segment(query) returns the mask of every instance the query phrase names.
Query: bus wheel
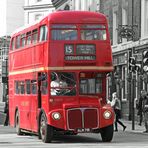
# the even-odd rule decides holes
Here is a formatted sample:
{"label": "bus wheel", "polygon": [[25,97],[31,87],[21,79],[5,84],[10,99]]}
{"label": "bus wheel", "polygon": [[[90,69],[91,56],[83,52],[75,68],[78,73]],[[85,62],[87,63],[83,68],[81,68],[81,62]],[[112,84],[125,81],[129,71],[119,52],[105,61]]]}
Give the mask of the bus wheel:
{"label": "bus wheel", "polygon": [[110,142],[112,140],[113,136],[114,128],[113,130],[113,125],[111,125],[107,127],[101,129],[101,133],[102,141],[105,142]]}
{"label": "bus wheel", "polygon": [[42,113],[40,121],[40,134],[41,138],[44,143],[48,143],[51,142],[51,141],[53,137],[53,127],[51,127],[51,126],[47,124],[47,120],[44,113],[43,115]]}
{"label": "bus wheel", "polygon": [[16,131],[17,135],[22,135],[23,133],[21,131],[20,125],[20,121],[19,112],[17,110],[15,117],[15,123]]}

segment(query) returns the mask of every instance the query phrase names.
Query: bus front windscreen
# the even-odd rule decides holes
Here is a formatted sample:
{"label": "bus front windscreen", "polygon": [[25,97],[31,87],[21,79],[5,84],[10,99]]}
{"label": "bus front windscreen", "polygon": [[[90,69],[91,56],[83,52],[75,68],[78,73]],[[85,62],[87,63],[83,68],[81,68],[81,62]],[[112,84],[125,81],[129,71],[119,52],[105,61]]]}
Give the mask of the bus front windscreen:
{"label": "bus front windscreen", "polygon": [[77,33],[78,35],[76,28],[76,26],[74,25],[54,25],[53,24],[51,33],[52,39],[53,40],[75,40],[79,39],[76,37],[78,37]]}
{"label": "bus front windscreen", "polygon": [[[90,24],[92,25],[87,24],[81,25],[78,27],[75,26],[77,25],[67,25],[59,24],[57,25],[52,25],[51,30],[51,36],[52,40],[80,40],[78,39],[83,40],[106,40],[107,38],[106,29],[105,25],[102,25],[98,24],[100,25]],[[79,33],[77,32],[80,32],[80,39],[78,36]]]}
{"label": "bus front windscreen", "polygon": [[81,40],[106,40],[107,38],[106,33],[106,29],[104,25],[82,25],[81,28]]}
{"label": "bus front windscreen", "polygon": [[76,94],[76,74],[72,72],[57,72],[53,71],[55,72],[51,72],[51,85],[50,83],[51,89],[51,95],[54,96],[75,96]]}
{"label": "bus front windscreen", "polygon": [[96,73],[80,73],[80,83],[79,81],[80,85],[79,87],[80,91],[79,89],[81,95],[85,95],[84,94],[86,95],[91,94],[89,95],[94,94],[98,94],[102,93],[102,86],[103,80],[102,82],[103,77],[102,79],[102,74]]}

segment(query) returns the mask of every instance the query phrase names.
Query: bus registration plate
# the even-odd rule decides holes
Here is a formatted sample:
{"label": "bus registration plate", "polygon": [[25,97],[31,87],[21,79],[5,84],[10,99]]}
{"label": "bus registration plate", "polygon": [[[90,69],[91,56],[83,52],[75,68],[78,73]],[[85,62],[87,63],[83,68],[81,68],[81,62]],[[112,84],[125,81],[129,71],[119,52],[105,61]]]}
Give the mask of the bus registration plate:
{"label": "bus registration plate", "polygon": [[89,132],[92,131],[88,128],[79,128],[81,129],[77,129],[77,132],[81,133],[85,132]]}

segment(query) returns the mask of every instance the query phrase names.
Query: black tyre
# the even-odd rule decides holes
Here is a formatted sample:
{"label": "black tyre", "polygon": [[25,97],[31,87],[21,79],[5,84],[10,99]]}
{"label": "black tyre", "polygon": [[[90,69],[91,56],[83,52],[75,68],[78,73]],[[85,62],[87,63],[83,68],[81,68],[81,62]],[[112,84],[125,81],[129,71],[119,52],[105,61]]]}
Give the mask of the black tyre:
{"label": "black tyre", "polygon": [[53,137],[53,127],[51,127],[51,126],[47,124],[47,120],[45,114],[43,114],[41,115],[40,124],[40,130],[39,137],[41,137],[42,141],[45,143],[50,143]]}
{"label": "black tyre", "polygon": [[22,135],[23,134],[20,127],[20,119],[19,112],[17,110],[15,117],[15,123],[16,131],[17,135]]}
{"label": "black tyre", "polygon": [[114,131],[113,125],[111,125],[107,127],[101,129],[101,133],[102,141],[105,142],[110,142],[112,140]]}

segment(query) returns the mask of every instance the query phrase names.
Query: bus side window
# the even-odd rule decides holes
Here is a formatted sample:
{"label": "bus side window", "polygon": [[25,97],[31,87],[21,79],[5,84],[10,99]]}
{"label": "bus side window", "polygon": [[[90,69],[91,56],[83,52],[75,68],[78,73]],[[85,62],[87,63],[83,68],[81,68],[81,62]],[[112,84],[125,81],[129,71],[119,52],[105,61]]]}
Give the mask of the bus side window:
{"label": "bus side window", "polygon": [[22,34],[21,37],[21,47],[24,47],[25,45],[25,34]]}
{"label": "bus side window", "polygon": [[20,81],[20,92],[21,94],[25,94],[25,85],[24,81]]}
{"label": "bus side window", "polygon": [[27,32],[26,37],[26,45],[30,45],[31,43],[31,32]]}
{"label": "bus side window", "polygon": [[14,50],[15,48],[15,38],[12,38],[11,45],[11,50]]}
{"label": "bus side window", "polygon": [[17,50],[20,46],[20,35],[16,37],[16,48]]}
{"label": "bus side window", "polygon": [[30,88],[31,86],[30,80],[26,80],[26,94],[30,94],[31,92]]}
{"label": "bus side window", "polygon": [[48,90],[47,92],[48,85],[47,80],[43,81],[42,80],[41,87],[41,91],[43,95],[47,94]]}
{"label": "bus side window", "polygon": [[47,26],[43,25],[45,26],[41,26],[40,29],[40,34],[39,41],[41,42],[42,41],[46,41],[47,40],[47,36],[48,32]]}
{"label": "bus side window", "polygon": [[37,81],[35,80],[31,80],[31,86],[32,84],[31,91],[32,89],[32,94],[37,94]]}
{"label": "bus side window", "polygon": [[32,36],[32,42],[33,44],[37,43],[38,39],[38,30],[36,28],[34,31],[33,29]]}
{"label": "bus side window", "polygon": [[16,81],[14,82],[15,86],[15,94],[20,94],[20,90],[19,81]]}

